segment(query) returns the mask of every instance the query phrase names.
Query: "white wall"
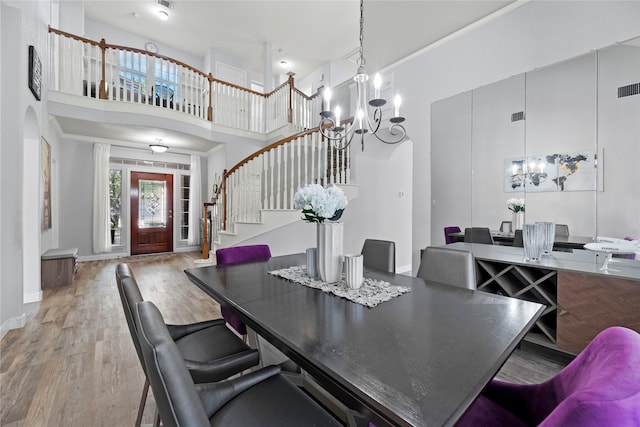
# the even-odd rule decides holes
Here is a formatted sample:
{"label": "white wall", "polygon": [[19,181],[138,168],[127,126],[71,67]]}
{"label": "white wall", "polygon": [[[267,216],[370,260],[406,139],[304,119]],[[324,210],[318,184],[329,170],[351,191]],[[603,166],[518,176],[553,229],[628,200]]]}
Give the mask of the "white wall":
{"label": "white wall", "polygon": [[[86,33],[85,37],[98,42],[104,37],[106,43],[111,44],[131,47],[144,50],[146,43],[151,40],[125,31],[90,19],[86,19],[84,27]],[[197,69],[206,73],[205,67],[204,58],[184,52],[158,42],[154,42],[158,48],[158,54],[172,58],[183,62]],[[60,29],[64,31],[73,32],[64,28]],[[61,21],[61,27],[64,22]]]}
{"label": "white wall", "polygon": [[23,269],[22,208],[22,170],[21,129],[11,123],[21,123],[21,110],[20,106],[24,104],[19,87],[13,83],[20,77],[20,66],[11,66],[17,58],[23,58],[20,52],[23,45],[22,41],[21,24],[22,15],[19,9],[10,6],[3,2],[0,6],[2,11],[1,21],[2,27],[0,43],[0,56],[2,63],[2,73],[0,82],[1,92],[0,102],[2,106],[0,124],[1,139],[0,150],[0,197],[2,209],[0,220],[0,336],[4,336],[9,329],[22,326],[24,312],[23,307]]}
{"label": "white wall", "polygon": [[413,56],[389,69],[394,72],[396,91],[403,94],[403,113],[407,119],[406,126],[408,134],[414,142],[413,165],[414,198],[413,203],[413,269],[417,269],[420,249],[428,245],[432,240],[430,229],[431,174],[430,141],[430,106],[432,102],[500,80],[631,38],[639,35],[640,2],[594,1],[531,1],[491,19]]}
{"label": "white wall", "polygon": [[[0,336],[10,328],[23,326],[25,291],[32,295],[40,280],[38,269],[33,272],[32,264],[39,263],[39,256],[42,252],[40,241],[39,224],[33,224],[33,212],[25,216],[24,208],[32,209],[40,206],[39,149],[33,149],[40,135],[48,133],[45,108],[47,98],[46,90],[42,90],[42,101],[37,101],[27,87],[28,45],[34,45],[39,54],[43,71],[48,69],[47,25],[49,18],[49,1],[25,2],[4,0],[1,4],[2,10],[1,42],[2,72],[1,80],[2,92],[2,125],[0,130],[2,159],[0,197],[2,201],[0,267]],[[30,144],[25,148],[25,120],[27,116],[31,125],[27,136]],[[47,74],[43,73],[42,88],[48,87]],[[26,278],[23,273],[31,267]],[[29,164],[29,170],[24,169]]]}

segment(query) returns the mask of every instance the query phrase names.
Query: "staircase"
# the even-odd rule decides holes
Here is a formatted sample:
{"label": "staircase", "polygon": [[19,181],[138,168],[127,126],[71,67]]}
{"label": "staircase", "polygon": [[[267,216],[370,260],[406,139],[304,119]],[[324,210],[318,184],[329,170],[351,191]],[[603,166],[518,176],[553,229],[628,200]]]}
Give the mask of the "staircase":
{"label": "staircase", "polygon": [[[352,183],[351,174],[351,158],[349,149],[342,151],[330,148],[323,139],[317,127],[294,135],[272,144],[249,156],[224,173],[217,185],[218,189],[212,202],[204,204],[211,209],[212,249],[237,245],[247,240],[276,229],[301,220],[301,212],[293,208],[293,197],[298,188],[313,183],[341,186],[349,200],[357,197],[357,186]],[[343,124],[349,127],[352,122],[348,121]],[[209,252],[203,248],[203,256]]]}

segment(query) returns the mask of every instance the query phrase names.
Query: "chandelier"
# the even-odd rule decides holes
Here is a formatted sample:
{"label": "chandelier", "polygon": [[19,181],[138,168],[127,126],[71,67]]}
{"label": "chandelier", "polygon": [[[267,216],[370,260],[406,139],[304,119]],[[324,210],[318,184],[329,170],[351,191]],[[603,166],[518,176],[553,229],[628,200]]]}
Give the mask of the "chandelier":
{"label": "chandelier", "polygon": [[[380,97],[380,88],[382,80],[379,74],[376,74],[373,81],[374,85],[374,98],[367,102],[367,89],[369,77],[365,70],[365,62],[363,45],[364,13],[364,0],[360,0],[360,11],[359,56],[357,60],[358,69],[353,79],[356,85],[356,115],[351,127],[347,131],[340,121],[341,111],[339,106],[335,107],[335,112],[330,110],[330,103],[332,94],[330,88],[326,88],[323,93],[325,110],[320,113],[319,130],[326,139],[331,142],[336,149],[343,150],[348,147],[356,134],[360,136],[362,148],[364,152],[364,134],[371,133],[380,141],[387,144],[395,144],[403,141],[406,135],[406,130],[402,124],[406,119],[398,114],[401,101],[400,95],[396,95],[394,99],[394,116],[389,119],[390,123],[388,130],[389,136],[388,140],[378,134],[382,120],[382,107],[388,102]],[[370,116],[369,107],[373,108],[373,114]]]}

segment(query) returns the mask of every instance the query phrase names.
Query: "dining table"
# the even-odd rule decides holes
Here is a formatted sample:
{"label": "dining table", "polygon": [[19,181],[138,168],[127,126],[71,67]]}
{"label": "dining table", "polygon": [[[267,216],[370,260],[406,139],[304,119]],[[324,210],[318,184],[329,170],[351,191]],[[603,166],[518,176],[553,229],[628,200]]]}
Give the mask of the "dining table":
{"label": "dining table", "polygon": [[[404,289],[405,293],[369,306],[354,302],[338,295],[298,283],[272,273],[306,264],[305,253],[272,257],[266,261],[224,266],[209,265],[184,270],[189,280],[222,305],[233,311],[255,332],[285,354],[329,393],[360,416],[361,421],[377,426],[453,426],[498,371],[546,308],[538,303],[428,281],[408,275],[365,269],[364,279]],[[354,292],[372,292],[366,284]]]}

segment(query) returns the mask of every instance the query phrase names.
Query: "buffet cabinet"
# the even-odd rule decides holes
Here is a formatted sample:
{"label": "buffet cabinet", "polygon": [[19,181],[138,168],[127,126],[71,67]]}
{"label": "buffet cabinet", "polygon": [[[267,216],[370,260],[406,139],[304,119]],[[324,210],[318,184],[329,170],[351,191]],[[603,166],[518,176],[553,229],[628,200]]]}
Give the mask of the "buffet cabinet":
{"label": "buffet cabinet", "polygon": [[473,251],[476,262],[477,290],[484,291],[539,303],[547,307],[524,340],[572,354],[577,354],[600,332],[610,326],[623,326],[640,332],[640,261],[626,260],[616,264],[608,271],[600,271],[603,257],[587,251],[577,250],[572,253],[555,251],[550,257],[544,257],[541,262],[533,263],[524,261],[522,248],[463,243],[455,243],[448,246]]}

